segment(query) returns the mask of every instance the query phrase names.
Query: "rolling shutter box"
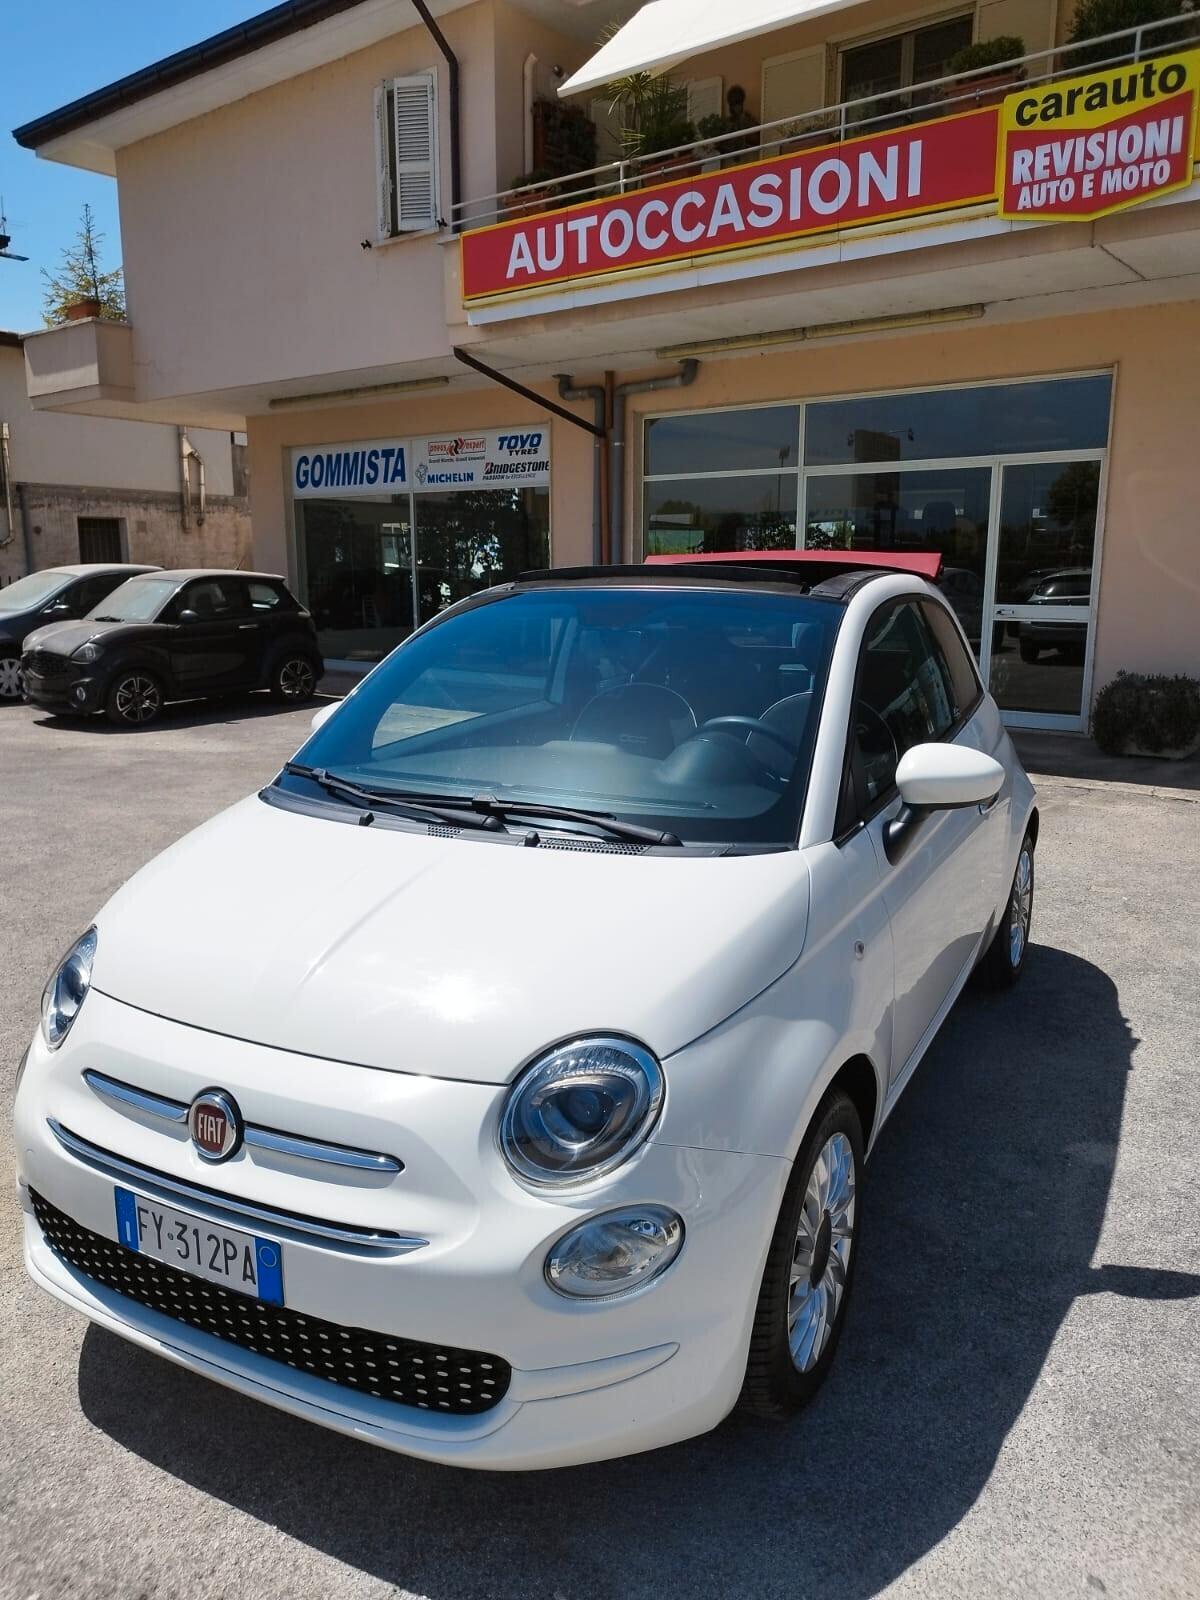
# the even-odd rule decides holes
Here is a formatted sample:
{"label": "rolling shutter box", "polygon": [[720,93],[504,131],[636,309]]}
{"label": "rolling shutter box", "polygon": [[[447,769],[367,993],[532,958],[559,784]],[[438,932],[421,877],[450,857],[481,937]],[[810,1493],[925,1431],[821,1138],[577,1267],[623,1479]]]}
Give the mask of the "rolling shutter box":
{"label": "rolling shutter box", "polygon": [[404,233],[430,230],[440,225],[436,73],[428,71],[386,81],[376,93],[375,106],[379,184],[377,226],[380,238]]}

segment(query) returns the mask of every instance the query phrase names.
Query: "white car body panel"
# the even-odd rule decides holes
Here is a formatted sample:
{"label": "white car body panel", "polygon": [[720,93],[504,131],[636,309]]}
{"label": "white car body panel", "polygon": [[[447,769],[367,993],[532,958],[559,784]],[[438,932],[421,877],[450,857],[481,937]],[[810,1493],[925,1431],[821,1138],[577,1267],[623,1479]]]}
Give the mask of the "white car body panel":
{"label": "white car body panel", "polygon": [[[995,803],[928,814],[898,864],[888,863],[883,830],[901,807],[898,795],[840,840],[834,834],[860,642],[877,606],[897,596],[938,596],[918,579],[876,577],[847,602],[830,668],[797,848],[739,855],[574,853],[340,822],[247,798],[144,867],[100,912],[92,990],[58,1051],[35,1035],[16,1099],[15,1133],[28,1269],[36,1282],[70,1306],[146,1348],[299,1416],[426,1459],[505,1470],[557,1466],[651,1449],[713,1428],[738,1400],[767,1248],[799,1145],[831,1083],[850,1065],[865,1096],[870,1146],[1002,915],[1035,796],[987,695],[953,742],[999,760],[1006,778]],[[31,1191],[101,1238],[117,1240],[112,1171],[86,1145],[182,1186],[238,1227],[255,1206],[349,1229],[400,1231],[417,1245],[385,1256],[294,1228],[255,1228],[283,1242],[286,1306],[308,1316],[411,1340],[493,1349],[514,1369],[504,1400],[482,1415],[443,1415],[360,1394],[201,1333],[98,1284],[64,1263],[41,1235]],[[507,1084],[550,1045],[591,1033],[618,1034],[645,1044],[662,1061],[666,1098],[652,1135],[626,1164],[588,1186],[536,1192],[513,1178],[496,1136]],[[552,1291],[542,1271],[549,1247],[580,1220],[634,1202],[668,1204],[685,1220],[684,1249],[659,1279],[611,1300],[574,1301]],[[202,1161],[183,1124],[110,1100],[87,1083],[91,1071],[184,1104],[216,1084],[235,1098],[247,1123],[399,1159],[403,1171],[366,1173],[245,1146],[218,1167]]]}

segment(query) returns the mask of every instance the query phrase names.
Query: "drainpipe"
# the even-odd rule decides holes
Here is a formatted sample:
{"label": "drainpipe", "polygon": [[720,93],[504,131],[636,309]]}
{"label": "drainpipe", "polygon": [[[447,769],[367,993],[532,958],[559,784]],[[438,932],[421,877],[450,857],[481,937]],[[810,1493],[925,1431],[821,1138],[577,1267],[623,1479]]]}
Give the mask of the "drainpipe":
{"label": "drainpipe", "polygon": [[18,485],[18,498],[22,527],[26,566],[27,572],[32,573],[35,569],[32,543],[31,526],[28,504],[26,484],[22,483]]}
{"label": "drainpipe", "polygon": [[607,440],[605,426],[606,392],[603,385],[574,386],[570,374],[556,374],[559,395],[563,400],[574,401],[592,400],[595,410],[596,430],[593,435],[593,455],[592,500],[593,508],[592,559],[595,566],[603,562],[603,545],[602,490]]}
{"label": "drainpipe", "polygon": [[183,531],[188,531],[191,511],[191,477],[189,463],[190,459],[196,460],[198,472],[198,511],[195,524],[198,528],[204,525],[206,514],[206,493],[204,460],[191,443],[185,427],[179,426],[178,433],[180,452],[180,465]]}
{"label": "drainpipe", "polygon": [[459,62],[429,10],[425,0],[413,0],[414,6],[447,64],[449,92],[451,189],[450,224],[452,231],[458,232],[461,226],[458,211],[461,192],[461,135]]}
{"label": "drainpipe", "polygon": [[689,387],[694,382],[699,365],[697,358],[681,360],[678,372],[671,375],[615,385],[613,393],[613,416],[609,470],[610,474],[609,521],[611,561],[616,565],[622,561],[624,532],[626,399],[629,395]]}
{"label": "drainpipe", "polygon": [[0,475],[3,479],[5,496],[6,526],[5,536],[0,540],[0,549],[12,543],[15,536],[15,522],[13,505],[10,445],[10,429],[7,421],[0,421]]}

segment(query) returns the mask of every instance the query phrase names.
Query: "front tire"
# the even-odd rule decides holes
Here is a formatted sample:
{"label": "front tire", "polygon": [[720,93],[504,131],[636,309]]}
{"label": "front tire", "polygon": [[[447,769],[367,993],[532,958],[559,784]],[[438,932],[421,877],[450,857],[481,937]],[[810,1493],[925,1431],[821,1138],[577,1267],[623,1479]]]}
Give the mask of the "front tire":
{"label": "front tire", "polygon": [[0,701],[20,701],[23,696],[23,678],[20,658],[13,656],[0,656]]}
{"label": "front tire", "polygon": [[977,970],[980,979],[988,988],[1003,989],[1013,986],[1023,973],[1028,950],[1035,882],[1034,847],[1032,836],[1028,831],[1023,839],[1006,909],[990,945]]}
{"label": "front tire", "polygon": [[108,720],[116,726],[124,728],[142,728],[155,721],[161,713],[164,701],[162,686],[154,675],[142,668],[129,668],[117,672],[109,686],[105,709]]}
{"label": "front tire", "polygon": [[821,1105],[794,1164],[770,1246],[757,1305],[742,1396],[743,1407],[758,1415],[779,1419],[793,1414],[812,1399],[829,1371],[839,1341],[852,1288],[861,1212],[863,1132],[856,1108],[844,1093],[834,1090]]}
{"label": "front tire", "polygon": [[272,668],[269,683],[270,697],[278,704],[301,704],[312,699],[316,691],[317,679],[317,670],[312,658],[297,651],[281,657]]}

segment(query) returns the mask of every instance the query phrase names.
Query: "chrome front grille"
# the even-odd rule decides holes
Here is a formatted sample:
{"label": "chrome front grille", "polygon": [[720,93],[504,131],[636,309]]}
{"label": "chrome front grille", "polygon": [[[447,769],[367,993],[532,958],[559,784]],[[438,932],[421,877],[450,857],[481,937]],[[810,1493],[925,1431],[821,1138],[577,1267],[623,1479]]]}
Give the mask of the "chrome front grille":
{"label": "chrome front grille", "polygon": [[244,1296],[167,1266],[86,1229],[31,1190],[34,1212],[48,1245],[65,1264],[90,1280],[145,1307],[223,1341],[346,1389],[421,1410],[461,1415],[487,1412],[505,1396],[511,1379],[511,1365],[496,1355],[410,1340],[330,1322]]}

